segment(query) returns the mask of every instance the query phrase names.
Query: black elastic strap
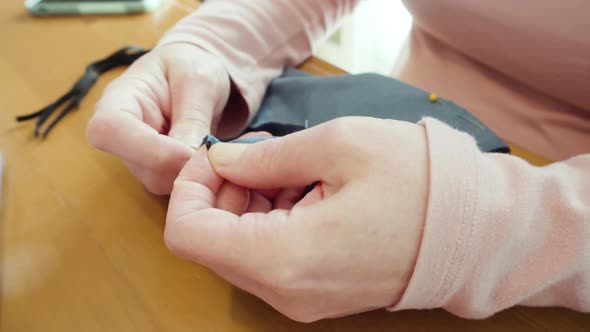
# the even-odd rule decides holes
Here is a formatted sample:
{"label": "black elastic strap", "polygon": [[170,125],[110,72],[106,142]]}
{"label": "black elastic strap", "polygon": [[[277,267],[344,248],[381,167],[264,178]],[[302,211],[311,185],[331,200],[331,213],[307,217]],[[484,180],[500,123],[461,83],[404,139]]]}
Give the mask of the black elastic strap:
{"label": "black elastic strap", "polygon": [[[119,50],[105,58],[94,62],[88,65],[83,76],[73,85],[71,89],[55,101],[47,106],[35,112],[17,117],[16,120],[20,122],[38,118],[35,126],[34,133],[35,137],[41,136],[44,140],[53,128],[71,111],[78,108],[81,102],[102,74],[114,68],[122,66],[127,66],[148,52],[148,50],[138,46],[128,46]],[[40,130],[43,125],[60,106],[68,101],[56,118],[50,123],[44,131]]]}

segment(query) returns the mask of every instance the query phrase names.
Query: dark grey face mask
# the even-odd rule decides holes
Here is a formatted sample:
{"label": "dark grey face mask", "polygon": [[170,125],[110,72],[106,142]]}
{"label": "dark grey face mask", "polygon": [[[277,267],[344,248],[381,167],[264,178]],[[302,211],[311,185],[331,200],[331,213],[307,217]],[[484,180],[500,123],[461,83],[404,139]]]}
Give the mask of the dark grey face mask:
{"label": "dark grey face mask", "polygon": [[[270,83],[258,114],[249,125],[247,131],[266,131],[275,136],[281,136],[343,116],[366,116],[378,118],[402,120],[416,123],[425,117],[437,118],[455,128],[471,134],[476,140],[482,151],[509,153],[509,148],[486,126],[465,110],[450,102],[442,99],[431,102],[428,93],[391,78],[375,74],[347,75],[318,77],[293,69],[286,69],[283,75]],[[78,106],[100,76],[105,72],[117,67],[129,65],[149,51],[137,46],[127,46],[104,58],[88,65],[84,74],[72,87],[69,91],[52,103],[36,112],[17,117],[17,121],[37,120],[34,131],[35,135],[45,138],[61,119]],[[64,108],[43,132],[41,127],[51,115],[59,110],[65,104]],[[203,140],[212,143],[219,140],[210,135]],[[248,143],[254,143],[257,138],[248,138]]]}
{"label": "dark grey face mask", "polygon": [[451,102],[440,98],[432,101],[429,93],[394,79],[376,74],[345,75],[321,77],[310,75],[294,69],[286,69],[282,76],[272,81],[268,88],[259,112],[249,125],[247,131],[266,131],[276,136],[281,136],[343,116],[365,116],[386,119],[401,120],[416,123],[426,116],[438,119],[457,129],[471,134],[477,142],[480,149],[485,152],[510,153],[509,147],[485,125],[466,110]]}

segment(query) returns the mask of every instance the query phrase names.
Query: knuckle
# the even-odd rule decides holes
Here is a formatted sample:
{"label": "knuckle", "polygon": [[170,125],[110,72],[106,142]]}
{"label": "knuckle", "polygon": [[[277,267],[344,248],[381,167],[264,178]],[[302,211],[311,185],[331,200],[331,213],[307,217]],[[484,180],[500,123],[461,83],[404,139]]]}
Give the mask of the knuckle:
{"label": "knuckle", "polygon": [[166,221],[166,227],[164,233],[164,241],[166,246],[170,252],[176,256],[183,256],[185,252],[183,242],[180,237],[177,230],[177,223]]}
{"label": "knuckle", "polygon": [[326,129],[327,135],[326,139],[333,145],[331,151],[337,153],[343,151],[354,151],[354,153],[349,153],[344,157],[357,162],[363,163],[375,154],[382,154],[382,149],[373,149],[374,146],[381,146],[378,143],[382,141],[381,131],[385,122],[381,119],[362,117],[343,117],[330,122]]}
{"label": "knuckle", "polygon": [[167,217],[164,233],[164,242],[168,250],[174,255],[181,258],[202,263],[204,262],[203,258],[195,248],[188,231],[186,225],[190,223],[189,216],[185,215],[179,215],[181,216]]}
{"label": "knuckle", "polygon": [[89,122],[87,128],[87,137],[90,144],[98,149],[103,150],[107,149],[110,137],[116,128],[116,124],[109,117],[97,114],[95,114]]}
{"label": "knuckle", "polygon": [[278,154],[274,147],[274,144],[261,144],[257,146],[252,146],[252,148],[256,148],[257,153],[253,154],[247,154],[247,156],[251,156],[252,160],[250,160],[253,164],[257,164],[261,168],[262,174],[267,174],[271,172],[275,168],[278,161]]}
{"label": "knuckle", "polygon": [[334,142],[344,145],[349,145],[354,142],[354,137],[356,137],[357,128],[355,122],[348,118],[339,118],[329,123],[327,127],[327,138]]}
{"label": "knuckle", "polygon": [[[299,297],[305,290],[304,286],[307,275],[304,256],[289,249],[286,249],[281,254],[281,264],[276,264],[272,271],[263,276],[265,285],[278,297],[286,301],[291,301]],[[300,248],[299,250],[305,250]]]}
{"label": "knuckle", "polygon": [[144,184],[145,188],[152,194],[161,196],[162,195],[167,195],[171,193],[171,189],[169,185],[165,183],[164,184],[162,180],[158,180],[151,178],[144,182]]}
{"label": "knuckle", "polygon": [[301,301],[292,301],[279,300],[275,307],[278,311],[292,320],[302,323],[311,323],[320,319],[321,318],[314,311],[313,302],[309,300]]}
{"label": "knuckle", "polygon": [[312,323],[318,320],[318,318],[307,310],[303,309],[305,310],[293,310],[287,313],[284,313],[286,316],[295,321],[301,323]]}
{"label": "knuckle", "polygon": [[192,59],[184,61],[193,63],[190,71],[183,71],[182,74],[189,78],[202,79],[207,79],[213,82],[217,83],[215,79],[219,76],[220,73],[223,68],[221,61],[214,57],[211,57],[207,66],[205,66],[192,60]]}
{"label": "knuckle", "polygon": [[169,179],[171,178],[165,174],[159,174],[147,168],[131,164],[124,162],[126,166],[133,175],[142,183],[146,190],[153,194],[158,195],[167,195],[171,193],[173,185],[173,180]]}
{"label": "knuckle", "polygon": [[195,259],[194,254],[191,249],[192,247],[191,243],[187,237],[187,233],[185,225],[187,224],[187,215],[179,215],[176,213],[168,213],[164,231],[164,242],[168,250],[175,256],[188,259]]}
{"label": "knuckle", "polygon": [[173,181],[168,173],[166,174],[153,171],[146,168],[140,179],[147,190],[151,193],[155,195],[167,195],[171,193],[173,185]]}
{"label": "knuckle", "polygon": [[189,127],[186,129],[192,130],[196,129],[201,130],[204,132],[208,132],[210,130],[211,122],[210,116],[198,109],[195,109],[184,112],[180,115],[180,119],[178,119],[184,126]]}
{"label": "knuckle", "polygon": [[295,290],[294,286],[298,281],[298,272],[296,267],[285,265],[281,266],[281,267],[274,269],[272,273],[270,273],[265,281],[268,287],[274,291],[278,295],[289,297]]}
{"label": "knuckle", "polygon": [[348,118],[344,117],[340,118],[338,118],[330,122],[329,123],[329,133],[333,136],[338,137],[343,136],[347,136],[353,128],[354,124]]}

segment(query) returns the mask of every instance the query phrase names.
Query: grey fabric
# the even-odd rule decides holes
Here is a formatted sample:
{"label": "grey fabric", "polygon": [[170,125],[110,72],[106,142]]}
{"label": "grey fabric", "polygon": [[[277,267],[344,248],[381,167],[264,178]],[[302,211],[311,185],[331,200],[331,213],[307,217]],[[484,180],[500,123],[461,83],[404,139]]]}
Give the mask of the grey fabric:
{"label": "grey fabric", "polygon": [[282,136],[305,128],[306,120],[309,127],[343,116],[368,116],[378,118],[402,120],[416,123],[424,117],[436,118],[455,128],[471,134],[476,140],[480,149],[486,152],[496,152],[509,153],[509,147],[480,121],[464,109],[449,101],[439,98],[435,103],[429,100],[430,93],[391,78],[376,74],[344,75],[323,77],[313,76],[294,69],[286,69],[282,76],[272,81],[268,88],[259,112],[248,127],[248,131],[265,130],[276,136]]}

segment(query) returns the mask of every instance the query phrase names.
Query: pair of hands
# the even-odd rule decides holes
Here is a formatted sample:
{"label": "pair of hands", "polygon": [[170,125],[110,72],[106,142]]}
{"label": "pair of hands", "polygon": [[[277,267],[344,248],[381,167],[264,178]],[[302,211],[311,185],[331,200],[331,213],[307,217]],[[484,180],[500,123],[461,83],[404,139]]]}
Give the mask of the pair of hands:
{"label": "pair of hands", "polygon": [[[173,44],[156,49],[140,59],[106,89],[88,129],[89,140],[95,147],[120,157],[135,175],[155,194],[171,194],[165,232],[165,242],[173,253],[206,266],[235,285],[258,296],[284,314],[296,320],[307,322],[391,306],[399,300],[409,281],[417,258],[425,215],[428,177],[425,133],[421,126],[395,121],[358,117],[338,119],[291,135],[250,145],[218,143],[209,150],[195,148],[206,133],[215,132],[230,94],[230,79],[221,61],[196,47],[182,44]],[[301,198],[304,186],[317,182],[313,190]]]}

